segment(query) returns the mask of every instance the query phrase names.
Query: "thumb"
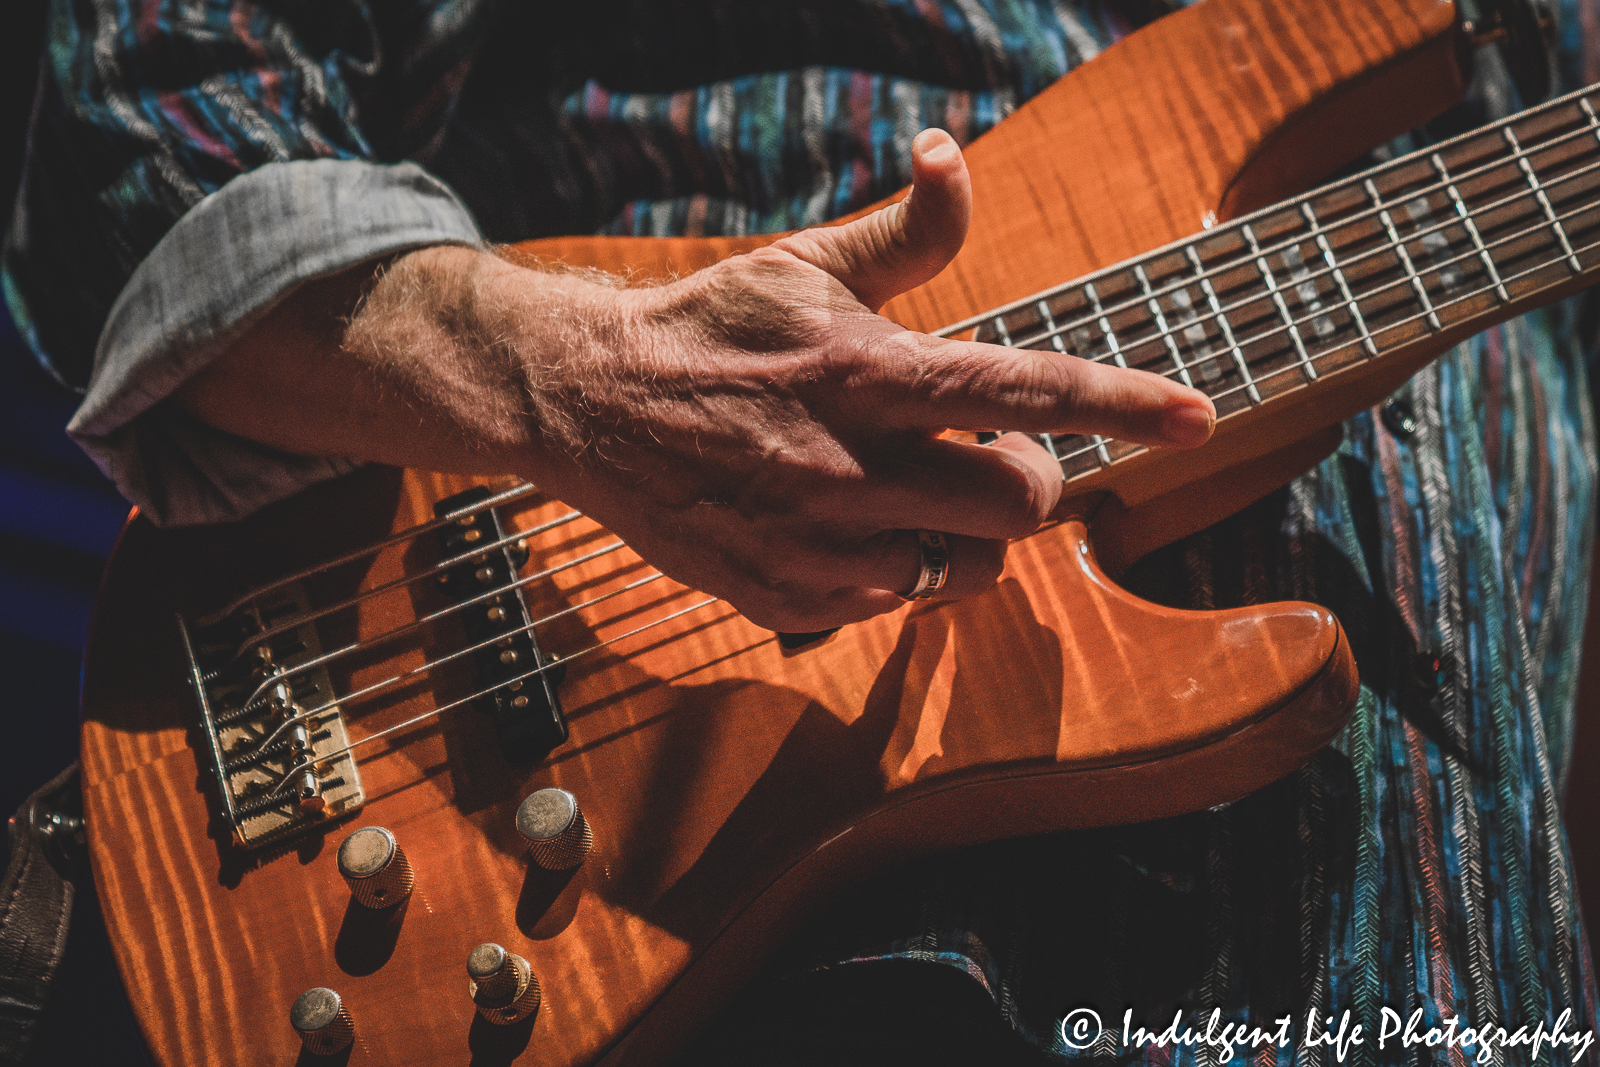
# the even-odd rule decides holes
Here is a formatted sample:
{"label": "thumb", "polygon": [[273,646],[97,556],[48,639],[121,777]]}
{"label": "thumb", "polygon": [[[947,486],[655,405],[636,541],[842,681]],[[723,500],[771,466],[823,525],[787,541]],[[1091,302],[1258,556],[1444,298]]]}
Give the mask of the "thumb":
{"label": "thumb", "polygon": [[971,190],[969,176],[958,145],[946,131],[931,129],[922,131],[913,142],[913,188],[903,200],[844,225],[807,229],[789,236],[774,245],[836,277],[868,308],[875,312],[890,299],[936,276],[954,257],[964,242],[971,215]]}

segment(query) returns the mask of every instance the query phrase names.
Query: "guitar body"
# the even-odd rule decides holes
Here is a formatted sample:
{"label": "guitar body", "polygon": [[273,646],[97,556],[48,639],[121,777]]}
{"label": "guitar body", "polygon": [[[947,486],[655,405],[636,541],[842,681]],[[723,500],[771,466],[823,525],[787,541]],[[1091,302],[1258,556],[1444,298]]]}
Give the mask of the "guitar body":
{"label": "guitar body", "polygon": [[[356,750],[367,801],[359,814],[260,852],[232,845],[197,754],[197,706],[174,617],[196,618],[259,584],[432,519],[434,503],[469,486],[469,479],[378,469],[317,488],[234,527],[162,532],[135,518],[110,564],[90,636],[84,695],[84,800],[96,881],[119,966],[154,1061],[161,1065],[289,1064],[302,1053],[286,1016],[295,996],[316,985],[337,989],[355,1025],[352,1065],[657,1063],[682,1047],[816,902],[918,853],[1001,837],[1161,817],[1234,799],[1293,770],[1340,728],[1356,693],[1355,666],[1337,622],[1323,609],[1295,603],[1199,614],[1158,608],[1117,589],[1095,563],[1097,552],[1118,564],[1234,510],[1300,471],[1332,446],[1326,434],[1280,450],[1157,455],[1129,480],[1073,502],[1058,523],[1013,547],[998,588],[960,604],[917,603],[793,653],[719,603],[624,636],[704,598],[663,578],[561,617],[539,631],[546,651],[575,658],[559,686],[571,738],[531,766],[507,761],[486,718],[466,707]],[[1226,217],[1300,189],[1376,140],[1436,113],[1460,91],[1450,4],[1432,0],[1338,0],[1287,12],[1270,0],[1209,0],[1133,36],[1055,86],[968,150],[978,208],[967,247],[949,271],[885,309],[907,325],[931,330],[1196,231],[1209,211]],[[513,817],[526,794],[552,784],[574,793],[595,833],[594,850],[575,872],[558,876],[531,864]],[[410,900],[385,914],[353,904],[334,860],[342,836],[362,824],[391,829],[417,875]],[[661,274],[692,269],[756,243],[577,239],[525,245],[530,256]],[[528,959],[544,990],[538,1014],[510,1027],[476,1019],[464,972],[469,950],[493,941]],[[472,686],[470,671],[444,668],[344,709],[354,739],[453,701]],[[567,568],[523,590],[536,617],[650,574],[626,548]],[[375,597],[318,625],[324,648],[373,638],[439,607],[427,582]],[[447,622],[331,666],[333,687],[349,693],[463,643]],[[314,603],[335,601],[433,564],[429,545],[411,541],[305,583]],[[610,535],[582,518],[530,539],[531,571],[558,566],[609,543]],[[505,521],[527,531],[567,509],[535,496],[504,508]]]}

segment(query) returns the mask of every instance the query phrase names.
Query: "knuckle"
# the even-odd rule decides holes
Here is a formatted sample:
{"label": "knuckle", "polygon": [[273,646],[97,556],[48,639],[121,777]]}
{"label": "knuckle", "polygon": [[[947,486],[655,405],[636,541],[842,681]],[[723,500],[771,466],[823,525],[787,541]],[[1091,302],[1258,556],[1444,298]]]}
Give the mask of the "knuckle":
{"label": "knuckle", "polygon": [[1027,363],[1018,386],[1016,399],[1031,409],[1043,411],[1071,412],[1076,410],[1082,401],[1078,377],[1071,373],[1065,359],[1040,356]]}
{"label": "knuckle", "polygon": [[666,316],[676,322],[688,322],[698,326],[709,339],[729,347],[754,352],[769,352],[804,344],[827,327],[825,310],[830,297],[827,278],[789,254],[773,249],[760,249],[721,262],[682,281],[668,304]]}
{"label": "knuckle", "polygon": [[804,631],[810,622],[801,599],[789,588],[785,581],[771,584],[765,583],[750,589],[745,595],[728,599],[749,620],[759,626],[778,631]]}
{"label": "knuckle", "polygon": [[1016,500],[1019,532],[1011,536],[1021,536],[1032,532],[1048,519],[1052,503],[1051,496],[1034,472],[1021,469],[1019,464],[1009,463],[1009,467],[1016,472],[1019,488]]}
{"label": "knuckle", "polygon": [[971,538],[961,538],[958,544],[960,554],[952,553],[951,578],[944,595],[953,600],[983,592],[993,587],[998,581],[1003,571],[1007,546],[1006,541]]}
{"label": "knuckle", "polygon": [[965,353],[954,355],[940,351],[938,340],[918,333],[895,329],[865,334],[850,352],[852,376],[851,384],[863,389],[862,396],[874,403],[907,401],[924,403],[959,399],[971,391],[973,380],[981,368]]}
{"label": "knuckle", "polygon": [[1007,546],[1004,541],[994,540],[982,540],[977,542],[976,549],[973,554],[973,568],[984,587],[992,586],[999,578],[1004,568]]}
{"label": "knuckle", "polygon": [[1053,498],[1037,473],[1016,458],[997,453],[1002,462],[995,465],[989,480],[994,499],[990,512],[998,536],[1012,538],[1025,536],[1035,531],[1049,516]]}

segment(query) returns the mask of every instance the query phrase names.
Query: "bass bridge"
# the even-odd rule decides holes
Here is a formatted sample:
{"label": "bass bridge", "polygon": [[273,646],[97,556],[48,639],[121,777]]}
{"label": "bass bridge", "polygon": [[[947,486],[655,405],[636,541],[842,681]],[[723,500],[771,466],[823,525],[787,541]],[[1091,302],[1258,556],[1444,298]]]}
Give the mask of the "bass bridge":
{"label": "bass bridge", "polygon": [[291,582],[272,587],[269,595],[252,597],[246,610],[212,626],[193,626],[180,615],[178,620],[201,715],[202,766],[209,766],[220,797],[219,815],[228,825],[235,845],[252,850],[361,808],[365,798],[342,712],[326,670],[320,664],[322,650],[314,622],[294,623],[313,613],[301,583]]}
{"label": "bass bridge", "polygon": [[[217,784],[218,812],[237,846],[253,850],[357,811],[366,801],[353,749],[418,720],[353,738],[346,725],[345,705],[382,694],[423,670],[470,657],[474,678],[470,695],[439,705],[423,719],[468,704],[491,719],[504,757],[519,764],[538,759],[566,740],[567,730],[555,690],[565,665],[545,655],[521,590],[540,575],[518,576],[530,556],[526,538],[508,530],[497,505],[531,490],[532,486],[497,495],[479,487],[438,502],[435,520],[365,549],[259,588],[208,619],[177,619],[200,712],[200,761]],[[432,584],[450,605],[366,640],[326,650],[317,624],[372,597],[419,584]],[[424,665],[344,694],[338,691],[327,666],[400,634],[422,629],[432,639],[439,633],[464,633],[467,643],[436,655]],[[309,591],[317,574],[403,542],[432,540],[438,562],[402,578],[330,604],[315,604]]]}

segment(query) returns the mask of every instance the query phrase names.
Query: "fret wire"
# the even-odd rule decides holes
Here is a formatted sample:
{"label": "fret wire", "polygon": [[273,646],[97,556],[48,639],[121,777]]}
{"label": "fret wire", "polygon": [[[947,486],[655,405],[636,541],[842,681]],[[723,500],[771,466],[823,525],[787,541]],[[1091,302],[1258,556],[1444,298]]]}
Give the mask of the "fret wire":
{"label": "fret wire", "polygon": [[1303,339],[1284,298],[1276,283],[1265,256],[1261,254],[1259,243],[1251,227],[1247,223],[1240,228],[1255,255],[1255,264],[1266,285],[1277,308],[1287,327],[1298,357],[1299,363],[1308,380],[1315,381],[1317,374]]}
{"label": "fret wire", "polygon": [[1302,213],[1312,228],[1315,240],[1322,251],[1331,273],[1345,299],[1353,319],[1361,333],[1370,357],[1378,356],[1378,350],[1368,330],[1358,305],[1352,294],[1330,244],[1318,221],[1309,201],[1301,205]]}
{"label": "fret wire", "polygon": [[1014,342],[1006,325],[1004,319],[1004,315],[999,315],[994,320],[994,324],[997,334],[1001,340],[1001,344],[1005,346],[1014,346]]}
{"label": "fret wire", "polygon": [[[1060,334],[1057,330],[1053,315],[1046,300],[1041,299],[1037,303],[1037,310],[1049,333],[1055,350],[1063,354],[1070,354]],[[1112,461],[1105,439],[1099,435],[1094,435],[1094,440],[1098,450],[1098,457],[1102,466],[1108,466]],[[1036,435],[1052,457],[1059,460],[1052,435],[1047,433]]]}
{"label": "fret wire", "polygon": [[[1547,227],[1543,222],[1498,238],[1488,246],[1497,247],[1534,234]],[[1600,169],[1600,160],[1562,175],[1547,184],[1552,187],[1558,184],[1581,177]],[[1399,286],[1410,284],[1404,278],[1367,289],[1362,294],[1362,298],[1370,298]],[[1477,257],[1477,251],[1462,252],[1436,264],[1436,269],[1443,269]],[[1484,207],[1484,212],[1527,199],[1531,194],[1524,192],[1510,195]],[[1245,340],[1245,345],[1269,338],[1285,327],[1273,327]],[[1595,204],[1585,204],[1557,217],[1565,219],[1595,208]],[[1297,325],[1311,322],[1320,312],[1311,312],[1292,320]],[[1362,253],[1347,262],[1356,263],[1378,252]],[[1164,376],[1171,376],[1172,370],[1159,372]],[[1441,306],[1450,306],[1457,302],[1452,300]],[[1185,366],[1197,366],[1201,359]],[[1417,232],[1436,232],[1437,226],[1426,231]],[[1329,351],[1342,351],[1347,345]],[[1580,252],[1596,246],[1585,246]],[[1456,224],[1453,219],[1448,225]],[[1559,262],[1551,259],[1550,263]],[[1314,355],[1313,359],[1321,357]]]}
{"label": "fret wire", "polygon": [[1111,325],[1108,317],[1104,311],[1096,290],[1092,282],[1084,286],[1084,293],[1089,299],[1098,317],[1098,325],[1105,338],[1111,354],[1117,366],[1127,369],[1128,365],[1122,354],[1121,349]]}
{"label": "fret wire", "polygon": [[1142,264],[1136,264],[1134,268],[1135,275],[1148,299],[1147,306],[1154,317],[1159,333],[1184,385],[1192,388],[1193,384],[1180,350],[1170,330],[1157,298],[1152,295],[1152,288]]}
{"label": "fret wire", "polygon": [[[1564,257],[1555,257],[1520,271],[1506,280],[1513,282],[1563,261]],[[1498,246],[1523,238],[1545,227],[1540,223],[1497,239],[1491,246]],[[1314,355],[1314,359],[1327,358],[1365,341],[1361,339],[1344,342]],[[1449,300],[1438,306],[1447,308],[1492,291],[1491,285]],[[1557,216],[1563,220],[1596,208],[1596,204],[1585,204]],[[1246,340],[1249,344],[1269,337],[1286,327],[1274,327]],[[1417,321],[1421,316],[1415,315],[1387,325],[1384,329],[1392,329]],[[1442,268],[1475,256],[1475,251],[1459,255],[1440,265]],[[1580,170],[1564,175],[1558,181],[1578,176],[1584,171],[1600,168],[1600,161]],[[1576,249],[1576,253],[1585,253],[1600,248],[1600,239]],[[1265,381],[1288,371],[1288,366],[1267,373],[1259,377],[1257,381]],[[1367,295],[1372,295],[1405,283],[1400,280],[1379,286]],[[1075,458],[1090,450],[1092,445],[1065,454],[1063,461]],[[1225,398],[1243,386],[1236,386],[1217,395],[1213,400]],[[1314,314],[1293,320],[1297,323],[1310,321]],[[1138,448],[1123,459],[1144,452],[1145,448]],[[1526,198],[1529,194],[1518,194],[1518,198]],[[1165,371],[1162,376],[1170,376],[1172,371]]]}
{"label": "fret wire", "polygon": [[[1373,217],[1375,209],[1368,209],[1338,221],[1327,233]],[[1413,239],[1436,233],[1458,223],[1458,218],[1420,228],[1412,235]],[[1337,282],[1342,275],[1336,265],[1318,269],[1307,275],[1304,281],[1313,281],[1326,276],[1334,277]],[[1514,194],[1478,208],[1481,213],[1522,200],[1527,194]],[[1354,265],[1381,254],[1385,249],[1380,248],[1361,253],[1346,261],[1348,265]],[[1594,169],[1594,164],[1563,175],[1546,185],[1553,186]],[[1153,299],[1171,293],[1190,281],[1186,278],[1185,282],[1169,285],[1160,290],[1150,291],[1148,295]],[[1279,252],[1288,248],[1303,238],[1293,238],[1263,250],[1263,253]],[[1503,165],[1504,161],[1497,162],[1463,174],[1462,178],[1484,173],[1496,166]],[[1531,150],[1540,150],[1572,136],[1568,133],[1536,146]],[[1416,191],[1419,196],[1442,190],[1445,186],[1441,183]],[[1024,347],[1046,339],[1044,334],[1024,339],[1019,343]],[[1090,320],[1085,319],[1058,326],[1058,330],[1065,331]],[[1236,310],[1248,303],[1250,298],[1223,307],[1225,311]],[[1238,265],[1230,262],[1207,274],[1215,274]],[[1125,310],[1134,304],[1124,303],[1111,311]],[[1311,211],[1309,202],[1301,205],[1302,213]],[[1136,263],[1133,268],[1136,274],[1142,272],[1142,266]],[[942,336],[958,328],[953,327],[939,332]],[[1319,233],[1321,224],[1314,224],[1313,233]],[[1295,321],[1308,321],[1313,315]],[[1143,343],[1148,338],[1141,338],[1136,344]],[[1327,242],[1319,240],[1319,248]],[[1196,365],[1185,363],[1184,367]]]}
{"label": "fret wire", "polygon": [[1434,151],[1430,157],[1432,163],[1445,183],[1448,193],[1456,208],[1458,214],[1477,248],[1488,273],[1494,284],[1495,291],[1503,303],[1510,303],[1510,297],[1499,277],[1498,271],[1489,252],[1478,231],[1470,210],[1466,206],[1439,153]]}
{"label": "fret wire", "polygon": [[[1545,227],[1542,222],[1500,237],[1490,244],[1492,248],[1504,245],[1536,233]],[[1475,257],[1476,251],[1461,253],[1439,264],[1438,268],[1443,269]],[[1371,297],[1405,283],[1403,279],[1385,283],[1367,291],[1364,296]],[[1600,205],[1583,204],[1557,217],[1567,219],[1594,209]],[[1563,257],[1558,257],[1512,276],[1512,282],[1529,273],[1560,262]],[[1556,180],[1561,181],[1580,176],[1585,172],[1600,169],[1600,160],[1578,171],[1574,171]],[[1274,327],[1245,340],[1247,344],[1266,339],[1283,328]],[[1317,359],[1345,350],[1356,341],[1350,341],[1313,356]],[[1600,240],[1576,251],[1583,252],[1600,246]],[[1294,320],[1297,324],[1311,321],[1313,313]],[[1506,203],[1519,199],[1525,199],[1529,194],[1523,193],[1506,199]],[[1440,307],[1449,307],[1467,298],[1449,300]],[[1490,289],[1476,290],[1472,295],[1481,295]],[[1403,323],[1393,323],[1384,328],[1391,329]],[[1416,321],[1414,316],[1402,322]]]}
{"label": "fret wire", "polygon": [[1061,335],[1056,329],[1056,324],[1052,313],[1046,300],[1041,299],[1037,303],[1037,310],[1056,351],[1066,354],[1068,350]]}
{"label": "fret wire", "polygon": [[[1552,187],[1600,171],[1600,159],[1559,176],[1545,185]],[[1546,226],[1541,223],[1496,239],[1490,247],[1497,247],[1534,234]],[[1531,194],[1525,192],[1508,195],[1483,207],[1479,211],[1490,211],[1527,199]],[[1476,257],[1476,250],[1458,254],[1436,265],[1439,270]],[[1403,280],[1383,284],[1364,292],[1362,297],[1371,297],[1405,283]],[[1567,213],[1558,215],[1558,219],[1566,219],[1591,209],[1592,205],[1578,207]],[[1349,263],[1356,263],[1379,253],[1381,249],[1355,256]],[[1245,341],[1248,344],[1276,333],[1278,328],[1274,328]],[[1308,323],[1315,317],[1315,312],[1292,320],[1297,324]],[[1439,231],[1441,225],[1419,230],[1416,236]]]}
{"label": "fret wire", "polygon": [[[1555,257],[1518,272],[1507,280],[1513,282],[1562,262],[1564,257]],[[1492,285],[1449,299],[1440,306],[1446,308],[1465,302],[1492,291]],[[1319,359],[1333,356],[1357,344],[1358,340],[1351,340],[1330,348],[1314,357]],[[1494,243],[1499,244],[1526,236],[1538,229],[1543,228],[1541,224],[1502,238]],[[1414,315],[1390,324],[1385,329],[1393,329],[1417,321],[1422,315]],[[1257,380],[1264,381],[1288,371],[1289,366],[1265,373]],[[1062,461],[1070,460],[1085,453],[1091,446],[1085,446],[1067,454]],[[1560,216],[1566,218],[1593,209],[1595,205],[1586,205]],[[1600,240],[1576,249],[1580,254],[1600,248]],[[1217,395],[1213,400],[1222,399],[1238,391],[1243,386],[1236,386]],[[1467,258],[1476,253],[1469,253],[1459,257],[1455,261]],[[1261,336],[1276,332],[1280,328],[1276,327]],[[1385,289],[1401,283],[1396,282],[1386,284]],[[1141,448],[1128,455],[1135,455],[1145,450]]]}
{"label": "fret wire", "polygon": [[[1549,268],[1563,261],[1564,257],[1559,256],[1554,258],[1544,260],[1509,277],[1505,281],[1514,282],[1522,278]],[[1447,308],[1465,302],[1492,292],[1496,288],[1492,284],[1450,299],[1440,306]],[[1390,324],[1386,329],[1392,329],[1409,324],[1418,320],[1420,316],[1414,315]],[[1333,355],[1355,343],[1350,341],[1320,354],[1317,358]],[[1600,241],[1595,241],[1577,249],[1581,253],[1600,248]],[[1528,230],[1516,236],[1523,236],[1532,231]],[[1581,210],[1591,210],[1591,205]],[[1273,374],[1282,372],[1275,370]],[[1236,391],[1237,387],[1229,392]]]}
{"label": "fret wire", "polygon": [[[1553,108],[1575,100],[1591,118],[1594,129],[1583,128],[1560,134],[1522,150],[1523,154],[1551,148],[1592,132],[1600,140],[1600,118],[1594,117],[1594,110],[1580,94],[1591,90],[1578,90],[1563,100],[1553,101],[1545,107]],[[1147,297],[1160,298],[1176,290],[1181,283],[1176,283],[1107,309],[1106,314],[1113,314],[1132,307]],[[1498,159],[1455,176],[1460,181],[1479,176],[1507,163],[1511,159]],[[963,321],[938,331],[937,336],[951,336],[984,321],[990,313]],[[1412,237],[1418,238],[1456,224],[1456,219],[1419,229]],[[1336,225],[1345,226],[1373,217],[1374,209],[1369,209],[1346,218]],[[1473,137],[1486,136],[1507,125],[1512,119],[1506,119],[1474,132]],[[1268,255],[1280,252],[1294,244],[1296,239],[1289,239],[1262,250],[1263,254]],[[1445,189],[1444,182],[1418,189],[1414,195],[1423,196]],[[1057,328],[1064,332],[1093,321],[1091,317],[1070,322]],[[1044,335],[1022,339],[1018,345],[1025,347],[1047,339]],[[1479,212],[1487,211],[1517,199],[1513,197],[1480,208]],[[1342,188],[1337,184],[1308,195],[1319,196]],[[1383,250],[1376,250],[1361,254],[1349,262],[1353,264]],[[1055,295],[1073,286],[1083,284],[1075,281],[1051,293]],[[1217,268],[1219,272],[1237,265],[1230,263]],[[1326,271],[1316,271],[1309,280],[1321,277]],[[1293,210],[1292,206],[1285,206],[1283,210]],[[1563,176],[1558,182],[1569,176]],[[1400,163],[1405,159],[1394,161]]]}
{"label": "fret wire", "polygon": [[1262,399],[1249,370],[1247,363],[1234,335],[1230,324],[1223,312],[1218,298],[1195,247],[1191,243],[1186,250],[1218,324],[1231,351],[1234,362],[1247,389],[1247,393],[1252,403],[1260,404]]}
{"label": "fret wire", "polygon": [[[1546,225],[1539,223],[1497,238],[1489,247],[1505,245],[1536,233]],[[1513,275],[1512,281],[1562,261],[1563,257],[1558,256]],[[1440,270],[1477,256],[1474,251],[1461,253],[1439,264]],[[1597,208],[1597,204],[1587,203],[1558,216],[1564,220]],[[1364,295],[1371,297],[1405,283],[1401,281],[1390,281],[1367,291]],[[1600,169],[1600,161],[1562,176],[1557,182],[1580,176],[1584,172]],[[1466,297],[1452,299],[1439,306],[1448,307],[1490,291],[1492,287],[1474,291]],[[1350,347],[1356,341],[1350,341],[1313,356],[1314,359],[1337,353]],[[1278,332],[1281,327],[1275,327],[1245,341],[1249,344]],[[1417,320],[1415,315],[1400,322],[1388,324],[1385,330]],[[1582,252],[1600,246],[1600,240],[1576,250]],[[1519,199],[1525,199],[1529,194],[1523,193],[1506,199],[1506,203]],[[1313,316],[1309,315],[1294,321],[1308,322]]]}
{"label": "fret wire", "polygon": [[[1412,259],[1400,235],[1390,212],[1386,208],[1379,211],[1379,218],[1391,241],[1432,327],[1437,331],[1442,331],[1443,327],[1424,285],[1416,270]],[[1382,200],[1373,182],[1369,179],[1363,183],[1369,195],[1375,205],[1382,207]]]}
{"label": "fret wire", "polygon": [[1597,140],[1600,141],[1600,119],[1586,97],[1578,99],[1579,106],[1584,112],[1589,121],[1589,128],[1583,132],[1593,132]]}
{"label": "fret wire", "polygon": [[1552,228],[1566,254],[1568,264],[1574,273],[1582,273],[1582,267],[1573,250],[1566,233],[1556,216],[1555,211],[1535,173],[1528,158],[1522,154],[1522,147],[1511,126],[1506,126],[1501,130],[1504,138],[1517,156],[1517,161],[1528,183],[1550,222]]}

